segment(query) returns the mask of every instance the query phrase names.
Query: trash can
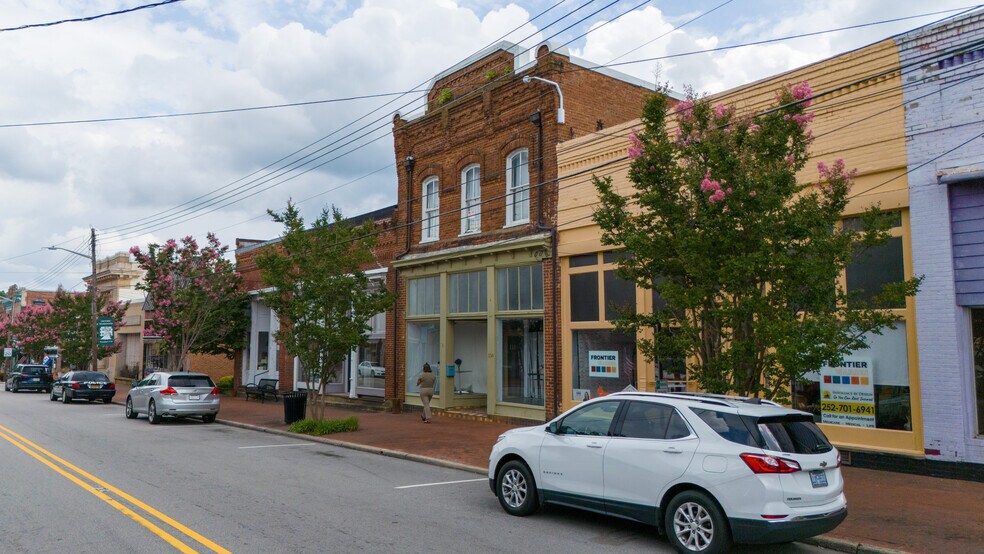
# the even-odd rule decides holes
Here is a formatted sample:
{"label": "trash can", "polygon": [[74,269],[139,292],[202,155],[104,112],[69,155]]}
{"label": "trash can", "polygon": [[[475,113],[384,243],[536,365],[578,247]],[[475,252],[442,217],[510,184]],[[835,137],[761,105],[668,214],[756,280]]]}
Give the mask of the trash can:
{"label": "trash can", "polygon": [[306,399],[307,395],[306,391],[291,391],[283,394],[283,398],[285,423],[289,425],[305,418],[306,408]]}

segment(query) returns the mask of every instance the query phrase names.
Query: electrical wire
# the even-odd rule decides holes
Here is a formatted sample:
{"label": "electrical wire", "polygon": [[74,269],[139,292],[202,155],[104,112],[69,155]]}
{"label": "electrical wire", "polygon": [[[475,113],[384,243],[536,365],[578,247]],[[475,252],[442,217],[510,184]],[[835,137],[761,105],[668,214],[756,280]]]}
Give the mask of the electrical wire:
{"label": "electrical wire", "polygon": [[163,0],[156,3],[143,5],[132,8],[105,13],[97,15],[70,19],[64,19],[50,22],[24,25],[6,28],[0,28],[0,32],[6,32],[60,25],[65,23],[88,22],[107,17],[125,14],[147,9],[159,7],[183,1],[184,0]]}

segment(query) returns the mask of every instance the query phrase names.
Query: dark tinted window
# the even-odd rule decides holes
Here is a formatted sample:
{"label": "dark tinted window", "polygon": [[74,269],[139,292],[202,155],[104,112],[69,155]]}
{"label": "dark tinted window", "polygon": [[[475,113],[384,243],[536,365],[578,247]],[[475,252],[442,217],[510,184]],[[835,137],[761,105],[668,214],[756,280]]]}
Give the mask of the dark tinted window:
{"label": "dark tinted window", "polygon": [[209,377],[205,375],[176,375],[169,378],[168,384],[173,387],[214,387],[213,383]]}
{"label": "dark tinted window", "polygon": [[19,371],[23,374],[34,375],[40,375],[48,372],[47,371],[46,368],[39,366],[22,366]]}
{"label": "dark tinted window", "polygon": [[630,438],[677,439],[686,437],[690,435],[690,431],[683,419],[676,410],[669,406],[646,402],[631,402],[627,406],[618,436]]}
{"label": "dark tinted window", "polygon": [[569,258],[569,267],[581,267],[588,266],[597,265],[598,261],[597,254],[586,254],[584,255],[573,256]]}
{"label": "dark tinted window", "polygon": [[611,321],[619,318],[626,312],[635,312],[636,290],[635,284],[616,275],[615,271],[604,271],[605,313],[605,319]]}
{"label": "dark tinted window", "polygon": [[593,272],[591,273],[570,275],[570,280],[571,284],[570,291],[572,321],[597,321],[599,317],[598,292],[598,274]]}
{"label": "dark tinted window", "polygon": [[561,422],[559,429],[559,434],[593,435],[600,436],[607,435],[619,404],[616,400],[591,404],[568,415]]}
{"label": "dark tinted window", "polygon": [[710,410],[691,408],[693,412],[699,416],[707,425],[719,435],[729,441],[739,444],[755,447],[761,447],[756,439],[742,418],[736,414],[727,413]]}
{"label": "dark tinted window", "polygon": [[[904,281],[903,248],[902,239],[898,237],[891,237],[886,243],[869,248],[856,254],[854,261],[846,267],[846,285],[849,293],[858,293],[859,298],[853,299],[855,303],[860,300],[870,303],[877,294],[881,293],[883,285]],[[875,306],[881,308],[904,308],[904,302],[893,305]]]}
{"label": "dark tinted window", "polygon": [[762,439],[764,449],[787,453],[813,454],[828,452],[833,448],[823,433],[809,416],[794,416],[783,418],[764,418],[757,420],[757,427]]}

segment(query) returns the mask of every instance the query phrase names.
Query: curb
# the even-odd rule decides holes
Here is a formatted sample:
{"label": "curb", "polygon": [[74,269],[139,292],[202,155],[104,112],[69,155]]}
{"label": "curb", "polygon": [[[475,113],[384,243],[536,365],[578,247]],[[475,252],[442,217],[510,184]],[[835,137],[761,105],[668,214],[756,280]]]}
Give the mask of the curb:
{"label": "curb", "polygon": [[799,542],[835,551],[856,554],[906,554],[905,551],[864,544],[842,539],[822,535],[798,541]]}
{"label": "curb", "polygon": [[230,426],[300,439],[334,446],[401,459],[434,465],[483,475],[487,475],[488,469],[425,456],[349,442],[296,433],[238,422],[217,419],[215,422]]}

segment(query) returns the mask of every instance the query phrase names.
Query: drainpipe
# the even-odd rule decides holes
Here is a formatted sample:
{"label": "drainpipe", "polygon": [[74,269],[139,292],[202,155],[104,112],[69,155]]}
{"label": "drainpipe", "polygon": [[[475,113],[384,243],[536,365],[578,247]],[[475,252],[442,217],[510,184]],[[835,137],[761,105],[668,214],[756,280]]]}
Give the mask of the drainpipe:
{"label": "drainpipe", "polygon": [[[403,164],[406,174],[407,184],[406,188],[407,192],[406,222],[405,223],[406,239],[404,251],[396,256],[395,259],[399,259],[409,253],[411,240],[410,238],[412,229],[411,223],[412,219],[412,194],[413,172],[416,161],[412,152],[403,160]],[[399,309],[395,306],[393,310],[394,342],[398,334],[399,322]],[[390,346],[393,353],[393,359],[391,373],[395,379],[397,374],[396,370],[397,364],[397,345],[394,344]],[[394,294],[397,299],[399,296],[400,280],[396,270],[394,272]],[[393,398],[393,409],[394,413],[401,413],[401,399]],[[395,392],[397,388],[395,382],[393,386]]]}
{"label": "drainpipe", "polygon": [[[537,126],[538,134],[538,160],[537,164],[538,202],[537,229],[550,232],[551,240],[551,264],[553,284],[553,304],[552,308],[553,328],[553,342],[552,349],[554,369],[553,406],[553,415],[557,414],[559,410],[559,396],[563,378],[557,379],[560,375],[558,359],[559,319],[558,309],[559,299],[559,282],[558,267],[559,263],[557,251],[558,245],[558,235],[556,226],[544,226],[542,222],[543,200],[543,161],[544,160],[542,118],[539,110],[528,118]],[[563,106],[563,94],[558,83],[534,76],[527,75],[523,77],[523,82],[527,84],[535,80],[554,86],[557,91],[559,99],[557,114],[557,125],[565,125],[565,114]]]}

